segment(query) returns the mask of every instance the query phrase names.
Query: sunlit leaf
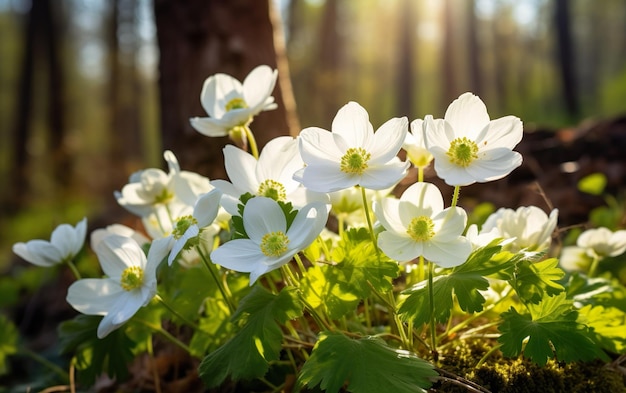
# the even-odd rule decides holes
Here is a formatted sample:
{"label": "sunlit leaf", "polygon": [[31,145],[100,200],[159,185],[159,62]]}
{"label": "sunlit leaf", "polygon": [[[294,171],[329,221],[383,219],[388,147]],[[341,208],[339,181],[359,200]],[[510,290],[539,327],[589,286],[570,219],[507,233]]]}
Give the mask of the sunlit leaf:
{"label": "sunlit leaf", "polygon": [[18,337],[18,333],[17,329],[13,323],[3,315],[0,315],[0,336],[0,375],[4,375],[8,372],[7,361],[7,357],[16,353],[17,351]]}
{"label": "sunlit leaf", "polygon": [[432,384],[432,379],[438,375],[431,364],[419,358],[411,352],[390,348],[381,340],[371,337],[366,337],[358,340],[349,338],[339,333],[323,332],[320,337],[310,357],[304,365],[297,381],[299,387],[307,386],[312,388],[318,385],[323,391],[331,393],[337,392],[345,385],[347,391],[359,393],[402,392],[425,392]]}
{"label": "sunlit leaf", "polygon": [[607,183],[607,179],[605,175],[601,173],[593,173],[586,176],[579,180],[577,186],[580,191],[593,195],[602,195],[605,189]]}
{"label": "sunlit leaf", "polygon": [[564,277],[565,272],[558,267],[558,260],[555,258],[550,258],[536,263],[529,260],[521,260],[516,264],[514,276],[509,282],[516,291],[519,296],[529,302],[537,303],[544,299],[545,295],[552,296],[556,295],[562,292],[564,288],[558,281]]}
{"label": "sunlit leaf", "polygon": [[285,288],[277,295],[270,293],[258,284],[240,303],[239,307],[232,320],[245,322],[242,328],[227,342],[219,348],[205,357],[199,367],[199,373],[207,387],[215,387],[220,385],[229,377],[234,380],[251,379],[262,377],[269,368],[269,362],[278,360],[281,348],[282,334],[279,324],[299,316],[302,312],[302,307],[293,288]]}
{"label": "sunlit leaf", "polygon": [[626,349],[626,313],[614,307],[593,306],[588,305],[579,310],[579,322],[584,324],[591,328],[591,333],[594,340],[605,349],[616,354],[622,354]]}
{"label": "sunlit leaf", "polygon": [[548,297],[538,304],[529,305],[530,314],[519,314],[516,309],[512,307],[501,315],[503,321],[499,328],[502,333],[498,340],[502,344],[501,351],[506,357],[515,357],[523,353],[527,357],[539,365],[545,365],[547,360],[554,357],[560,361],[570,362],[575,361],[586,361],[598,358],[605,358],[604,354],[591,338],[590,329],[577,321],[578,313],[572,306],[571,302],[566,299],[565,292],[559,295]]}

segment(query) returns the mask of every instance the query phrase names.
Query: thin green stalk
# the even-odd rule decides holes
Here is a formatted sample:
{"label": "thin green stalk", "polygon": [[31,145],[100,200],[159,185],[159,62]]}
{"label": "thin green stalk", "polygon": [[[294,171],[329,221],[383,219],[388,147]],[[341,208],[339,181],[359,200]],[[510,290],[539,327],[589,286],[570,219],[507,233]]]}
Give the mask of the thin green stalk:
{"label": "thin green stalk", "polygon": [[44,366],[52,371],[56,374],[65,382],[69,382],[70,380],[69,374],[64,370],[55,364],[44,357],[33,351],[27,348],[21,347],[18,353],[31,358]]}
{"label": "thin green stalk", "polygon": [[68,266],[72,272],[76,279],[76,280],[80,280],[82,278],[81,275],[73,261],[70,260],[66,262]]}
{"label": "thin green stalk", "polygon": [[192,354],[190,347],[189,347],[177,338],[172,335],[164,329],[159,325],[154,324],[139,318],[134,318],[134,320],[140,323],[156,332],[160,334],[168,340],[190,354]]}
{"label": "thin green stalk", "polygon": [[377,242],[371,218],[369,208],[369,204],[366,195],[365,188],[358,186],[361,190],[363,206],[370,235],[375,251],[377,255],[378,259],[380,259],[380,251],[377,245]]}
{"label": "thin green stalk", "polygon": [[156,294],[154,298],[167,309],[168,309],[168,311],[181,320],[186,324],[191,327],[195,330],[200,331],[201,330],[199,326],[195,323],[194,322],[189,320],[185,317],[176,311],[175,308],[168,303],[158,294]]}
{"label": "thin green stalk", "polygon": [[424,167],[420,167],[422,166],[418,167],[418,182],[423,182],[424,178]]}
{"label": "thin green stalk", "polygon": [[502,345],[500,344],[491,348],[480,360],[476,365],[475,368],[479,368],[486,360],[488,357],[496,351],[499,350]]}
{"label": "thin green stalk", "polygon": [[294,256],[294,260],[295,259],[299,269],[300,269],[301,275],[302,277],[306,273],[306,269],[301,258],[300,258],[299,254],[295,254]]}
{"label": "thin green stalk", "polygon": [[434,295],[434,287],[433,283],[434,269],[434,265],[432,262],[428,262],[429,269],[428,270],[428,285],[430,316],[430,325],[431,347],[431,351],[435,361],[439,360],[438,359],[437,345],[436,328],[435,318]]}
{"label": "thin green stalk", "polygon": [[215,282],[219,290],[231,313],[231,314],[235,312],[236,308],[233,301],[231,293],[225,287],[219,278],[217,273],[213,264],[210,260],[208,256],[203,252],[199,246],[196,248],[205,266],[206,266]]}
{"label": "thin green stalk", "polygon": [[258,160],[259,156],[259,153],[256,141],[254,136],[248,124],[242,126],[246,136],[252,155]]}
{"label": "thin green stalk", "polygon": [[457,205],[460,191],[460,186],[456,185],[454,189],[453,197],[451,206],[454,207]]}
{"label": "thin green stalk", "polygon": [[601,259],[597,256],[595,256],[592,261],[590,265],[590,267],[587,274],[588,278],[592,278],[596,275],[600,260]]}

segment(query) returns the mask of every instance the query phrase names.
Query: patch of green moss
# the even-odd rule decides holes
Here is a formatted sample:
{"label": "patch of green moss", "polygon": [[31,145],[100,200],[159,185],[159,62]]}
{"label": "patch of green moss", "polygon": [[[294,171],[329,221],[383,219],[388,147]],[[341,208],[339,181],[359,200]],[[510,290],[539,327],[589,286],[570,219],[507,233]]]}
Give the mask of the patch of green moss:
{"label": "patch of green moss", "polygon": [[[487,352],[489,343],[477,341],[471,342],[463,342],[458,345],[443,352],[439,366],[442,369],[457,375],[483,387],[494,393],[614,393],[626,393],[626,376],[608,366],[603,361],[581,362],[566,364],[551,360],[543,368],[522,357],[515,359],[504,358],[499,352],[491,354],[479,368],[475,366]],[[448,382],[439,382],[433,386],[432,390],[438,392],[468,393],[467,388]]]}

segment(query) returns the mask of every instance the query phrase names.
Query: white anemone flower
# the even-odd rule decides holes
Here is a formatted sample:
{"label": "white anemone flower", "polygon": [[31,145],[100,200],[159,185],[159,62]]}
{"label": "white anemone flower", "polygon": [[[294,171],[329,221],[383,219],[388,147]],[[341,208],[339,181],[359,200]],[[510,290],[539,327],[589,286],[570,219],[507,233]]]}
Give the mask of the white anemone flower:
{"label": "white anemone flower", "polygon": [[164,152],[164,157],[168,164],[169,174],[158,168],[151,168],[139,171],[131,175],[129,183],[124,186],[120,192],[116,191],[115,196],[119,204],[132,213],[141,217],[147,216],[162,207],[170,207],[176,204],[185,204],[193,206],[199,195],[212,190],[209,179],[193,172],[187,171],[181,171],[178,161],[173,153],[169,150]]}
{"label": "white anemone flower", "polygon": [[82,248],[86,237],[87,223],[87,219],[84,218],[74,227],[68,224],[61,224],[53,230],[50,241],[35,239],[25,243],[21,242],[15,243],[12,248],[14,253],[30,263],[38,266],[47,267],[72,261]]}
{"label": "white anemone flower", "polygon": [[238,215],[239,198],[242,194],[249,193],[255,196],[265,196],[281,202],[290,202],[297,209],[313,201],[328,202],[328,195],[311,191],[303,187],[301,183],[293,179],[293,174],[304,166],[298,150],[297,140],[288,136],[273,138],[266,144],[261,152],[258,160],[243,150],[229,144],[224,148],[225,166],[230,182],[223,180],[215,180],[210,183],[223,192],[222,205],[226,211],[232,215]]}
{"label": "white anemone flower", "polygon": [[142,249],[132,238],[113,234],[105,237],[98,243],[94,251],[97,255],[103,271],[107,277],[96,279],[81,279],[73,283],[68,290],[67,301],[76,310],[87,315],[100,315],[104,316],[97,329],[98,338],[103,338],[126,322],[142,307],[148,304],[156,293],[157,280],[156,275],[156,270],[159,264],[166,254],[164,247],[166,242],[162,239],[153,242],[147,257]]}
{"label": "white anemone flower", "polygon": [[216,249],[211,254],[211,258],[214,263],[239,272],[250,272],[250,286],[262,275],[288,263],[295,254],[309,246],[321,233],[327,221],[328,213],[327,205],[322,202],[311,202],[298,211],[290,227],[288,229],[285,215],[276,201],[266,197],[256,197],[251,199],[246,203],[243,213],[243,226],[249,238],[230,240]]}
{"label": "white anemone flower", "polygon": [[609,229],[604,227],[585,230],[577,239],[577,246],[586,250],[587,254],[592,257],[598,257],[602,258],[607,257],[614,257],[620,255],[626,251],[626,230],[619,230],[614,232]]}
{"label": "white anemone flower", "polygon": [[404,142],[402,148],[406,151],[407,157],[417,168],[426,168],[434,158],[426,146],[424,120],[420,119],[415,119],[410,124],[410,130],[407,134]]}
{"label": "white anemone flower", "polygon": [[236,128],[247,125],[251,122],[253,117],[262,111],[276,109],[277,105],[271,95],[277,81],[277,70],[272,70],[269,66],[261,65],[251,71],[244,80],[243,84],[228,74],[218,73],[211,76],[205,80],[201,93],[201,104],[210,117],[195,117],[190,119],[191,125],[201,134],[211,137],[227,136]]}
{"label": "white anemone flower", "polygon": [[91,249],[95,250],[97,246],[104,238],[114,234],[122,236],[131,238],[137,242],[142,247],[150,243],[149,239],[141,233],[127,226],[120,224],[113,224],[104,228],[100,228],[95,230],[91,232],[90,239],[90,243]]}
{"label": "white anemone flower", "polygon": [[450,268],[463,264],[473,249],[469,240],[462,235],[467,223],[467,215],[461,207],[449,207],[444,209],[443,197],[439,189],[434,185],[429,183],[419,182],[412,185],[397,199],[389,197],[374,202],[373,209],[377,218],[386,230],[380,233],[378,237],[378,246],[386,255],[400,262],[407,262],[421,256],[441,267]]}
{"label": "white anemone flower", "polygon": [[307,166],[295,173],[294,178],[303,183],[306,188],[319,192],[333,192],[358,185],[370,189],[379,190],[388,188],[400,181],[406,174],[409,163],[400,161],[397,156],[407,134],[408,122],[406,117],[389,119],[375,133],[365,109],[355,102],[350,102],[339,110],[332,123],[331,132],[317,127],[310,127],[301,131],[299,138],[300,155]]}
{"label": "white anemone flower", "polygon": [[535,206],[529,206],[527,207],[520,207],[516,210],[505,208],[500,208],[494,213],[490,215],[482,226],[480,233],[486,233],[495,230],[499,237],[506,239],[515,239],[504,246],[512,252],[516,252],[521,250],[532,251],[543,251],[548,249],[551,244],[552,233],[556,227],[558,216],[558,209],[553,209],[549,216],[541,209]]}
{"label": "white anemone flower", "polygon": [[490,120],[486,107],[481,99],[470,93],[465,93],[450,104],[443,119],[426,119],[426,146],[434,157],[436,174],[451,186],[463,186],[472,184],[476,182],[488,182],[502,178],[521,165],[522,157],[519,153],[512,150],[522,139],[523,129],[521,120],[513,116],[508,116],[493,120]]}

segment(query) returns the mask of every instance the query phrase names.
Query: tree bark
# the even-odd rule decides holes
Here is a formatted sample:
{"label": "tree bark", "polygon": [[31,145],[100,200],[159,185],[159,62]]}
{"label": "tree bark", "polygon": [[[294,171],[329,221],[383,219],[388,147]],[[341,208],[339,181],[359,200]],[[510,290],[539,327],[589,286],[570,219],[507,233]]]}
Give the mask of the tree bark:
{"label": "tree bark", "polygon": [[[276,69],[277,65],[273,28],[270,18],[270,0],[233,0],[229,1],[209,0],[154,0],[154,8],[160,54],[159,79],[163,148],[172,150],[177,156],[183,169],[196,171],[212,178],[225,178],[222,149],[227,142],[227,138],[209,138],[198,133],[189,125],[189,117],[207,116],[200,104],[200,94],[203,82],[209,76],[218,72],[223,72],[241,80],[256,66],[264,64]],[[260,113],[251,125],[260,148],[273,137],[290,134],[280,81],[273,92],[279,109]]]}
{"label": "tree bark", "polygon": [[397,87],[397,95],[398,99],[397,108],[399,114],[406,116],[411,120],[415,117],[416,109],[414,106],[414,96],[413,92],[414,86],[414,76],[416,72],[414,65],[413,57],[415,52],[415,41],[414,37],[415,25],[413,17],[413,0],[405,0],[400,4],[399,11],[399,57]]}
{"label": "tree bark", "polygon": [[580,109],[578,97],[578,89],[576,79],[574,48],[571,31],[570,20],[569,0],[555,0],[554,16],[557,42],[557,48],[558,66],[560,71],[562,96],[566,111],[573,120],[577,120],[580,114]]}

